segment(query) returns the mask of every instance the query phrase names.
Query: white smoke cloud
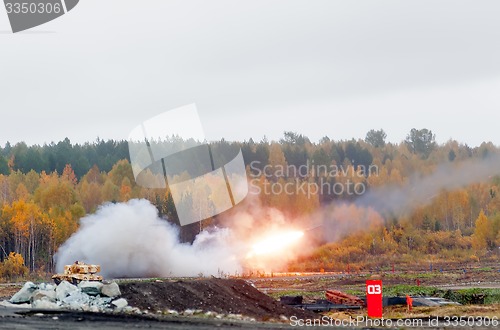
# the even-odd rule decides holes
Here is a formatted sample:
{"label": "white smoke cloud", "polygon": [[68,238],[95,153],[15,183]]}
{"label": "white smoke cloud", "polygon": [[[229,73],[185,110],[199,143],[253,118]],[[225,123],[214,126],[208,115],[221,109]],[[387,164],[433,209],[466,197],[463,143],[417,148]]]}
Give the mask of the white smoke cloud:
{"label": "white smoke cloud", "polygon": [[322,223],[325,242],[334,242],[350,234],[370,229],[383,223],[385,217],[399,217],[412,213],[417,207],[432,203],[433,199],[445,190],[454,190],[475,183],[487,181],[493,177],[500,174],[500,156],[495,154],[482,159],[475,158],[459,162],[441,164],[436,167],[435,171],[428,175],[416,174],[410,177],[404,185],[387,185],[370,190],[352,203],[341,202],[328,205],[320,209],[309,217],[315,222]]}
{"label": "white smoke cloud", "polygon": [[59,249],[55,256],[57,272],[62,272],[65,264],[72,264],[75,260],[101,265],[101,275],[108,278],[119,277],[187,276],[208,275],[220,275],[221,272],[230,274],[241,273],[241,267],[231,247],[231,232],[227,229],[218,229],[213,232],[203,232],[197,236],[193,244],[180,243],[177,229],[166,221],[158,217],[156,208],[147,200],[132,200],[126,203],[107,204],[99,208],[96,213],[82,218],[79,230],[68,239]]}

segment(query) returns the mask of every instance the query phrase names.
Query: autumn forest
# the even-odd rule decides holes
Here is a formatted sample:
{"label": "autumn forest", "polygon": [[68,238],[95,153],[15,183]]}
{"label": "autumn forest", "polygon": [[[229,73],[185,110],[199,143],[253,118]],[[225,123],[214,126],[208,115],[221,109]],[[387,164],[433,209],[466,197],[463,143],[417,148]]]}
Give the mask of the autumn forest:
{"label": "autumn forest", "polygon": [[[54,270],[53,257],[57,250],[78,228],[80,218],[95,211],[102,203],[115,203],[143,197],[156,206],[160,215],[172,223],[178,223],[175,207],[168,189],[146,189],[135,184],[126,141],[100,140],[91,143],[74,144],[68,139],[56,143],[29,146],[22,143],[0,145],[0,278],[7,280],[20,275],[43,274]],[[289,269],[315,271],[319,269],[338,271],[383,267],[394,263],[415,264],[415,260],[422,260],[422,267],[428,267],[428,263],[450,262],[473,263],[482,260],[498,260],[500,241],[500,169],[498,174],[483,180],[451,189],[444,189],[424,203],[407,212],[379,214],[381,221],[375,226],[359,231],[349,232],[333,241],[322,241],[314,251],[289,264]],[[384,130],[370,130],[365,139],[336,141],[326,137],[317,142],[312,142],[304,135],[287,131],[279,141],[261,141],[229,142],[224,140],[212,143],[218,148],[240,148],[247,166],[247,173],[261,189],[274,182],[322,182],[326,180],[331,184],[346,182],[363,185],[363,193],[385,186],[406,186],[415,174],[427,175],[433,173],[441,164],[459,164],[473,159],[480,161],[498,154],[500,149],[491,143],[485,143],[473,148],[453,140],[440,144],[436,143],[434,133],[426,129],[412,129],[401,143],[388,143]],[[291,194],[283,191],[267,194],[262,191],[258,196],[261,206],[276,208],[290,219],[305,218],[322,208],[342,204],[354,219],[359,209],[346,207],[361,196],[343,191],[339,192],[325,191],[304,194],[300,190]],[[311,164],[355,169],[340,176],[328,176],[311,173],[288,173],[279,176],[268,169],[299,167],[305,164]],[[219,223],[217,216],[198,225],[182,227],[181,240],[188,242],[203,228]],[[361,168],[377,169],[358,174]]]}

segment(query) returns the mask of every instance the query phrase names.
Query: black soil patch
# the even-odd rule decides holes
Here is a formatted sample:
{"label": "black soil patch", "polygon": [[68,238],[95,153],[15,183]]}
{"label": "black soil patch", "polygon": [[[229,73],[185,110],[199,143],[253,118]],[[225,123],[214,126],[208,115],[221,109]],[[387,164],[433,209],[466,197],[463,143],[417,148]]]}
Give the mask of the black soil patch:
{"label": "black soil patch", "polygon": [[164,311],[169,309],[182,312],[188,309],[216,312],[222,314],[240,314],[263,321],[273,319],[278,320],[282,314],[288,318],[295,316],[302,319],[319,317],[314,313],[286,306],[261,292],[243,280],[233,279],[200,279],[198,280],[187,280],[160,282],[142,282],[120,283],[120,289],[123,297],[128,301],[129,305],[154,312],[159,310]]}

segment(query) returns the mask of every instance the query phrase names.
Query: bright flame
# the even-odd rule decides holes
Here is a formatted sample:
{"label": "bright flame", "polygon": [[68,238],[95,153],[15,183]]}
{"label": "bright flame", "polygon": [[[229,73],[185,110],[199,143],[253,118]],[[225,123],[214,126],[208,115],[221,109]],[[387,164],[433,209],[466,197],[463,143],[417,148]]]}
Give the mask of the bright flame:
{"label": "bright flame", "polygon": [[303,236],[305,232],[299,231],[288,231],[290,232],[281,233],[273,235],[269,235],[262,240],[258,242],[253,245],[251,250],[247,256],[249,258],[253,256],[276,253],[281,251],[291,246]]}

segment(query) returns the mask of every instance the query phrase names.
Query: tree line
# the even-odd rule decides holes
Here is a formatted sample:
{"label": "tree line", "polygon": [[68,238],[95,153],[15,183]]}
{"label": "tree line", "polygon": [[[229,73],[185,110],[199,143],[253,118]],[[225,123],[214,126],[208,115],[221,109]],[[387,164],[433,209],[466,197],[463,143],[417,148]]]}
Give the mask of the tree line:
{"label": "tree line", "polygon": [[98,139],[94,143],[72,144],[70,140],[67,138],[57,143],[53,142],[49,144],[28,146],[25,142],[20,142],[13,145],[8,142],[2,147],[0,147],[0,174],[7,174],[11,171],[20,171],[25,174],[32,170],[38,173],[44,171],[47,173],[57,172],[61,174],[67,164],[71,165],[78,179],[84,175],[95,165],[99,167],[102,171],[109,172],[114,164],[121,159],[128,159],[129,157],[127,141],[104,140]]}

